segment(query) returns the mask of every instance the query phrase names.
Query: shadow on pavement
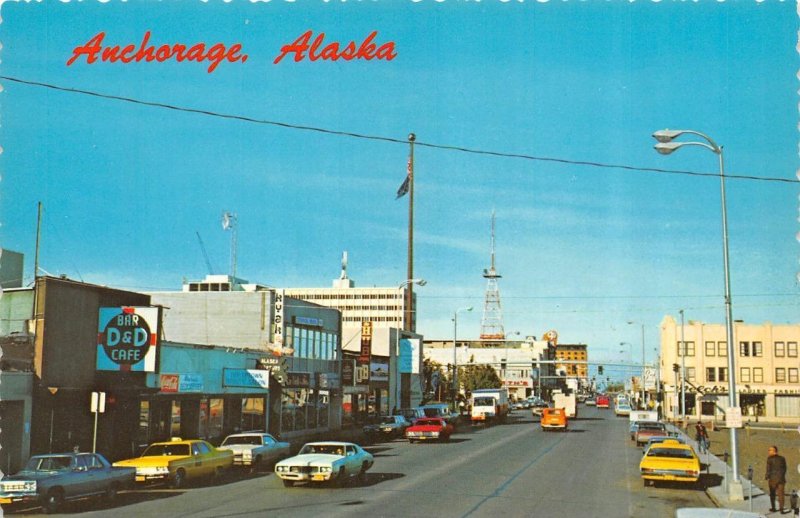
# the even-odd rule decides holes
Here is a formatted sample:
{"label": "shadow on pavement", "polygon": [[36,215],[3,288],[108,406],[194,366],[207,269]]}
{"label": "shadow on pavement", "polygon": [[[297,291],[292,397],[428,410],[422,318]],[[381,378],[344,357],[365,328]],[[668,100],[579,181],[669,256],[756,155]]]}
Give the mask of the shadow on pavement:
{"label": "shadow on pavement", "polygon": [[701,473],[700,478],[697,485],[698,485],[700,489],[704,490],[708,488],[722,485],[723,479],[721,475],[714,473],[709,474],[705,473]]}
{"label": "shadow on pavement", "polygon": [[[178,496],[184,493],[184,490],[148,490],[129,490],[121,491],[113,502],[100,498],[90,498],[66,502],[58,510],[58,514],[78,514],[90,511],[98,511],[111,510],[148,501],[158,500]],[[39,515],[43,512],[41,508],[31,504],[3,507],[3,514],[8,515]]]}

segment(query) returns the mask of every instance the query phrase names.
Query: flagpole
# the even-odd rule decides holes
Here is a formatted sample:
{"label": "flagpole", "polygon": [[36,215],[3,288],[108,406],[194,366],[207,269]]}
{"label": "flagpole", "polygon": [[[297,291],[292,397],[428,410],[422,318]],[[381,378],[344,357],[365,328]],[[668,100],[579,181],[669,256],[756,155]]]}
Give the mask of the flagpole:
{"label": "flagpole", "polygon": [[[414,209],[414,144],[416,137],[414,133],[410,133],[408,137],[410,147],[408,176],[409,178],[409,207],[408,240],[407,279],[413,279],[413,231],[414,227],[413,223]],[[406,290],[405,313],[403,330],[415,330],[412,319],[413,283],[408,283]]]}

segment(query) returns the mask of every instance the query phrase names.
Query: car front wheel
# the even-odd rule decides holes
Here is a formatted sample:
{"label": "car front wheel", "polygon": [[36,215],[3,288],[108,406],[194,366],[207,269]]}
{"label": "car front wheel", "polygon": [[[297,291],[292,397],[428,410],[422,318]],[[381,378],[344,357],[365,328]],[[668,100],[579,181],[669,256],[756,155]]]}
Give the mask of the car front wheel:
{"label": "car front wheel", "polygon": [[64,500],[64,495],[62,490],[58,488],[50,490],[44,498],[42,505],[43,510],[45,514],[52,514],[58,511],[63,504]]}
{"label": "car front wheel", "polygon": [[186,475],[184,469],[178,469],[172,479],[170,484],[173,489],[178,489],[182,488],[185,484],[185,477]]}
{"label": "car front wheel", "polygon": [[294,482],[292,480],[282,479],[283,485],[285,487],[292,487],[294,486]]}

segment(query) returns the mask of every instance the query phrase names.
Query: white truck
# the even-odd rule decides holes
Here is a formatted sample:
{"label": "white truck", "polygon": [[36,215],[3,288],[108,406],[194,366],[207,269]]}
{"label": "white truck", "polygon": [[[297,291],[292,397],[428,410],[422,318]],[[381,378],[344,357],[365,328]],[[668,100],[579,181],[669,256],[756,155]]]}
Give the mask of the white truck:
{"label": "white truck", "polygon": [[509,411],[508,390],[505,388],[496,388],[494,389],[477,389],[472,391],[470,400],[471,406],[471,421],[475,423],[495,421],[500,422],[504,421]]}
{"label": "white truck", "polygon": [[554,391],[553,396],[553,404],[554,408],[564,408],[568,418],[572,419],[577,417],[577,405],[575,392],[573,391],[568,395],[559,391]]}

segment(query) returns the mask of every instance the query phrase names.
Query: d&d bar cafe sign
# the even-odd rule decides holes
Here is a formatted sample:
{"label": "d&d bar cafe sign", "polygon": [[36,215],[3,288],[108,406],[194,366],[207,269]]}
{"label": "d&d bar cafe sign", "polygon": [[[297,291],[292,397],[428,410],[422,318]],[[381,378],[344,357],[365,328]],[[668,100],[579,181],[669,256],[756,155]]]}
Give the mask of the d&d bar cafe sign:
{"label": "d&d bar cafe sign", "polygon": [[356,362],[356,384],[361,385],[368,385],[370,380],[371,345],[372,345],[372,321],[362,321],[361,338],[361,345],[360,354]]}
{"label": "d&d bar cafe sign", "polygon": [[97,351],[96,370],[119,371],[155,372],[157,368],[159,328],[158,330],[160,308],[146,307],[107,307],[99,309]]}

